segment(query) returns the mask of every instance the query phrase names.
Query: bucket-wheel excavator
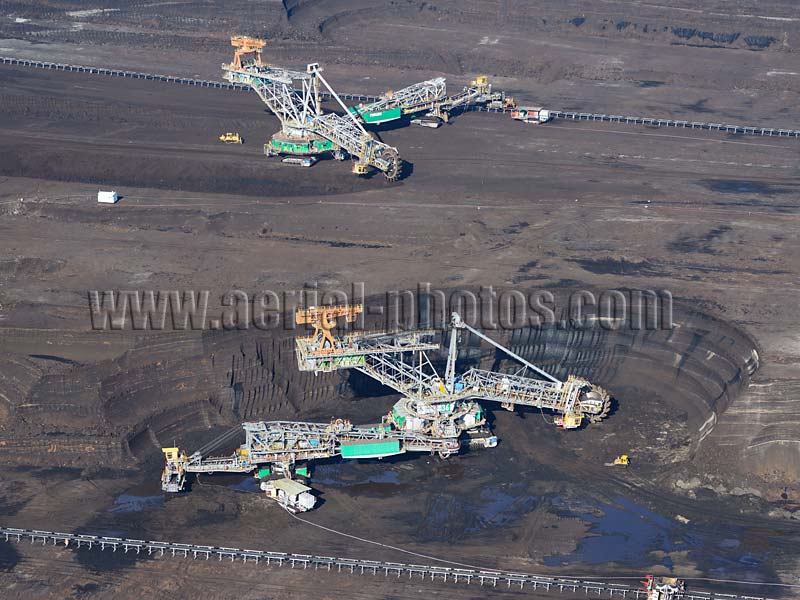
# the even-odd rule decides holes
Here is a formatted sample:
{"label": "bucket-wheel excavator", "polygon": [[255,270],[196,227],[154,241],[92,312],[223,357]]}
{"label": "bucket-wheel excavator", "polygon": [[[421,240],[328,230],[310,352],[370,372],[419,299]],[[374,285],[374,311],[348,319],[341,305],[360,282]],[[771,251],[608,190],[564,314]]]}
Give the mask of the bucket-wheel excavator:
{"label": "bucket-wheel excavator", "polygon": [[[318,372],[354,368],[405,396],[394,407],[390,418],[398,429],[432,432],[459,432],[470,429],[481,419],[464,419],[464,415],[482,415],[478,400],[493,401],[510,410],[517,405],[546,409],[555,414],[554,424],[564,429],[577,429],[585,421],[598,422],[608,415],[611,405],[610,395],[603,389],[574,374],[561,381],[466,323],[454,312],[449,325],[450,333],[446,367],[443,375],[437,372],[427,352],[440,349],[434,341],[436,332],[429,330],[397,333],[353,334],[336,339],[334,344],[320,342],[320,335],[295,338],[299,370]],[[474,335],[498,349],[520,365],[514,372],[504,373],[472,368],[458,375],[456,371],[459,338],[465,333]],[[331,322],[319,320],[323,328]]]}
{"label": "bucket-wheel excavator", "polygon": [[[301,156],[332,153],[335,158],[342,160],[349,157],[354,161],[353,172],[360,175],[366,174],[374,167],[390,180],[399,179],[402,173],[402,162],[396,149],[375,139],[350,112],[322,75],[322,68],[316,63],[308,64],[305,72],[289,70],[264,63],[262,54],[265,41],[243,36],[233,36],[230,43],[236,48],[233,62],[221,65],[226,81],[250,86],[281,122],[281,128],[264,147],[267,155],[297,155]],[[344,111],[344,115],[323,111],[320,102],[320,85],[324,86]]]}
{"label": "bucket-wheel excavator", "polygon": [[[189,456],[175,448],[165,448],[166,467],[162,476],[162,490],[172,492],[183,490],[186,473],[249,472],[261,467],[261,473],[278,473],[290,478],[297,463],[336,456],[353,459],[383,457],[409,452],[434,452],[445,459],[465,446],[491,448],[497,444],[497,439],[488,428],[481,401],[497,402],[510,411],[516,406],[529,406],[553,413],[555,425],[564,429],[576,429],[586,421],[593,423],[607,417],[612,400],[605,390],[583,378],[571,375],[564,379],[555,377],[469,325],[456,312],[451,315],[445,373],[438,372],[429,353],[441,350],[440,333],[432,329],[403,331],[357,332],[334,335],[337,317],[353,323],[363,311],[362,304],[301,308],[295,315],[296,323],[314,327],[313,335],[295,338],[297,363],[300,370],[318,373],[346,369],[356,369],[399,393],[401,397],[378,425],[355,426],[349,421],[336,419],[329,423],[288,422],[284,421],[244,423],[245,441],[231,456],[211,457],[210,453],[231,440],[240,430],[236,427]],[[507,373],[474,368],[457,373],[458,341],[468,335],[475,335],[506,355],[519,365]]]}

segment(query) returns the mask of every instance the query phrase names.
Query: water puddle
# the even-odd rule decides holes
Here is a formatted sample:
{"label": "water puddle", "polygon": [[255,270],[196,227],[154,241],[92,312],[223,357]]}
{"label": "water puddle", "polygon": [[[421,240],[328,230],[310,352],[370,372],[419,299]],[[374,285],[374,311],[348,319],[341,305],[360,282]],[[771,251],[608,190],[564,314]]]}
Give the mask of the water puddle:
{"label": "water puddle", "polygon": [[227,485],[227,488],[235,491],[253,493],[261,493],[260,484],[260,480],[252,476],[247,476],[239,482]]}
{"label": "water puddle", "polygon": [[513,489],[505,490],[495,487],[483,488],[478,500],[469,502],[469,509],[478,516],[477,522],[465,529],[469,531],[476,531],[489,527],[498,527],[506,524],[526,514],[535,508],[538,502],[537,498],[523,493],[515,495]]}
{"label": "water puddle", "polygon": [[612,502],[581,505],[577,508],[560,497],[550,498],[556,513],[565,517],[578,518],[591,524],[588,535],[580,541],[577,549],[570,554],[546,556],[544,563],[550,567],[580,563],[592,565],[614,562],[638,568],[647,567],[659,562],[670,570],[674,567],[671,553],[681,552],[682,558],[687,556],[716,576],[760,580],[757,570],[763,568],[767,553],[753,551],[742,543],[744,531],[733,526],[723,533],[716,529],[694,524],[683,524],[649,510],[624,497],[616,497]]}
{"label": "water puddle", "polygon": [[311,481],[332,487],[341,488],[349,488],[353,486],[361,486],[371,484],[380,484],[401,485],[398,472],[390,470],[384,470],[374,473],[365,473],[356,462],[342,462],[334,464],[328,464],[311,467]]}
{"label": "water puddle", "polygon": [[350,468],[343,469],[344,465],[326,465],[313,470],[311,480],[312,484],[317,483],[340,489],[354,495],[360,495],[364,494],[387,497],[401,493],[407,486],[400,482],[399,474],[393,471],[383,471],[369,474],[365,474],[353,469],[358,467],[352,463]]}
{"label": "water puddle", "polygon": [[122,494],[114,500],[114,506],[109,509],[110,512],[121,513],[127,513],[138,512],[148,508],[159,507],[163,507],[164,503],[164,495],[144,496],[139,496],[128,494]]}
{"label": "water puddle", "polygon": [[788,186],[781,186],[773,185],[760,181],[728,179],[707,179],[700,181],[703,185],[714,192],[723,193],[742,193],[773,196],[771,195],[793,193],[795,190]]}
{"label": "water puddle", "polygon": [[[688,549],[694,545],[690,537],[686,536],[685,527],[664,517],[642,507],[623,497],[617,497],[612,504],[598,504],[592,512],[559,511],[562,516],[577,517],[591,524],[589,535],[581,541],[577,550],[569,554],[546,557],[544,561],[548,566],[557,566],[577,563],[596,564],[615,562],[638,567],[646,566],[653,563],[653,557],[648,555],[654,552],[664,553],[663,564],[669,568],[673,565],[668,553]],[[556,506],[563,502],[557,498],[553,500]]]}

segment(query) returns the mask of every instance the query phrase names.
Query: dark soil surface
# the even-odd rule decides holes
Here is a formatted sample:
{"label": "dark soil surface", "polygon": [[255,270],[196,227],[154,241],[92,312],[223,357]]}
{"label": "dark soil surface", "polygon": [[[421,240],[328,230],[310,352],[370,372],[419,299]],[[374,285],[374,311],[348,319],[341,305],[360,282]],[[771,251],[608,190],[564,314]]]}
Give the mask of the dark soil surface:
{"label": "dark soil surface", "polygon": [[[419,563],[442,559],[483,567],[601,577],[639,577],[648,571],[729,580],[797,582],[800,531],[799,348],[796,326],[799,141],[584,122],[526,126],[503,115],[469,113],[436,130],[402,126],[378,132],[408,163],[407,177],[398,182],[352,176],[348,164],[325,159],[308,170],[265,159],[260,146],[280,125],[254,94],[0,65],[0,464],[4,473],[0,504],[3,525]],[[791,1],[671,2],[669,6],[626,2],[405,2],[317,1],[135,4],[22,0],[0,6],[0,55],[220,79],[219,64],[230,59],[230,33],[266,36],[268,61],[294,68],[318,61],[337,90],[375,93],[445,74],[452,92],[483,71],[522,105],[798,129],[800,20]],[[242,420],[376,421],[397,398],[354,372],[313,376],[296,370],[291,329],[216,329],[227,292],[363,290],[378,306],[387,291],[416,290],[426,283],[436,290],[477,292],[481,286],[554,295],[559,320],[575,291],[652,290],[673,296],[673,329],[508,327],[490,334],[554,373],[585,376],[614,393],[615,409],[606,421],[571,432],[557,431],[546,413],[488,407],[499,446],[444,460],[428,456],[312,465],[311,483],[322,501],[309,520],[339,531],[422,554],[424,558],[345,537],[293,519],[263,497],[246,477],[201,477],[185,495],[161,495],[161,447],[177,444],[191,452]],[[231,597],[244,598],[507,597],[521,592],[179,561],[0,543],[0,581],[8,597]],[[204,330],[94,330],[89,304],[91,290],[206,290],[211,301]],[[786,588],[720,585],[713,589],[756,596],[791,597]],[[474,344],[461,363],[497,366],[493,352]],[[97,189],[116,189],[123,198],[114,207],[96,204]],[[240,131],[246,144],[222,145],[216,137],[224,131]],[[627,471],[603,466],[622,452],[633,458]]]}

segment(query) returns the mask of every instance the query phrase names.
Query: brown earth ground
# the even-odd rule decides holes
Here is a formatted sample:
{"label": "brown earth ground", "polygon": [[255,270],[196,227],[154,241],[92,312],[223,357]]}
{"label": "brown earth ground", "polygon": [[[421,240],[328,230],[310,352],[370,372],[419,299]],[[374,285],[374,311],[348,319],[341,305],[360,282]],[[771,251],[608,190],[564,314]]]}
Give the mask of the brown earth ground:
{"label": "brown earth ground", "polygon": [[[306,170],[263,159],[260,143],[279,127],[254,94],[0,66],[0,458],[4,471],[0,508],[4,525],[411,562],[440,558],[483,567],[574,575],[637,577],[647,571],[752,581],[798,582],[798,375],[800,339],[794,327],[798,272],[798,141],[592,123],[556,122],[533,128],[499,115],[463,114],[441,129],[396,128],[378,132],[410,165],[401,182],[351,176],[347,163],[326,160]],[[295,68],[319,60],[337,90],[375,93],[443,73],[454,90],[482,71],[521,101],[562,109],[798,128],[800,22],[791,2],[674,2],[669,6],[622,2],[194,2],[161,4],[30,2],[0,4],[0,55],[220,79],[218,65],[230,57],[227,34],[246,33],[269,38],[269,60]],[[161,446],[176,442],[190,451],[244,419],[328,420],[333,414],[371,423],[389,409],[395,397],[351,373],[315,377],[296,372],[290,331],[93,331],[88,305],[88,290],[209,290],[214,314],[225,291],[346,289],[361,281],[368,297],[429,283],[436,289],[553,290],[560,304],[575,289],[659,289],[673,293],[676,328],[672,331],[532,330],[497,332],[511,347],[559,373],[578,372],[612,391],[619,405],[607,421],[575,432],[561,433],[535,412],[490,411],[499,447],[445,460],[424,456],[382,462],[313,465],[311,482],[323,501],[309,521],[432,557],[426,559],[343,537],[294,520],[254,492],[246,478],[203,478],[186,494],[163,498],[158,487]],[[293,572],[2,545],[0,581],[10,597],[116,596],[323,597],[488,597],[485,590]],[[759,596],[791,595],[786,588],[721,585],[717,588]],[[97,188],[116,188],[124,197],[117,206],[97,206]],[[633,466],[623,471],[602,466],[622,451],[632,454]],[[243,146],[221,146],[215,136],[231,129],[243,133]],[[470,357],[491,366],[492,355],[485,348]]]}

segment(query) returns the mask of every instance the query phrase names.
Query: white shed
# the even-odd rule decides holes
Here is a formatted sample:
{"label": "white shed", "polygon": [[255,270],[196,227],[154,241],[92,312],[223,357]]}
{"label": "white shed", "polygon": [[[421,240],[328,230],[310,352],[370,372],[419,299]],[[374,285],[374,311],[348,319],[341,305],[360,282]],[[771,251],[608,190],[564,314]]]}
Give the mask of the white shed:
{"label": "white shed", "polygon": [[98,203],[105,203],[114,204],[118,202],[118,195],[116,191],[102,191],[102,190],[98,192]]}
{"label": "white shed", "polygon": [[313,508],[316,502],[316,498],[310,493],[311,488],[300,483],[284,477],[283,479],[262,481],[260,485],[261,489],[266,492],[267,496],[274,499],[292,513],[305,512]]}

